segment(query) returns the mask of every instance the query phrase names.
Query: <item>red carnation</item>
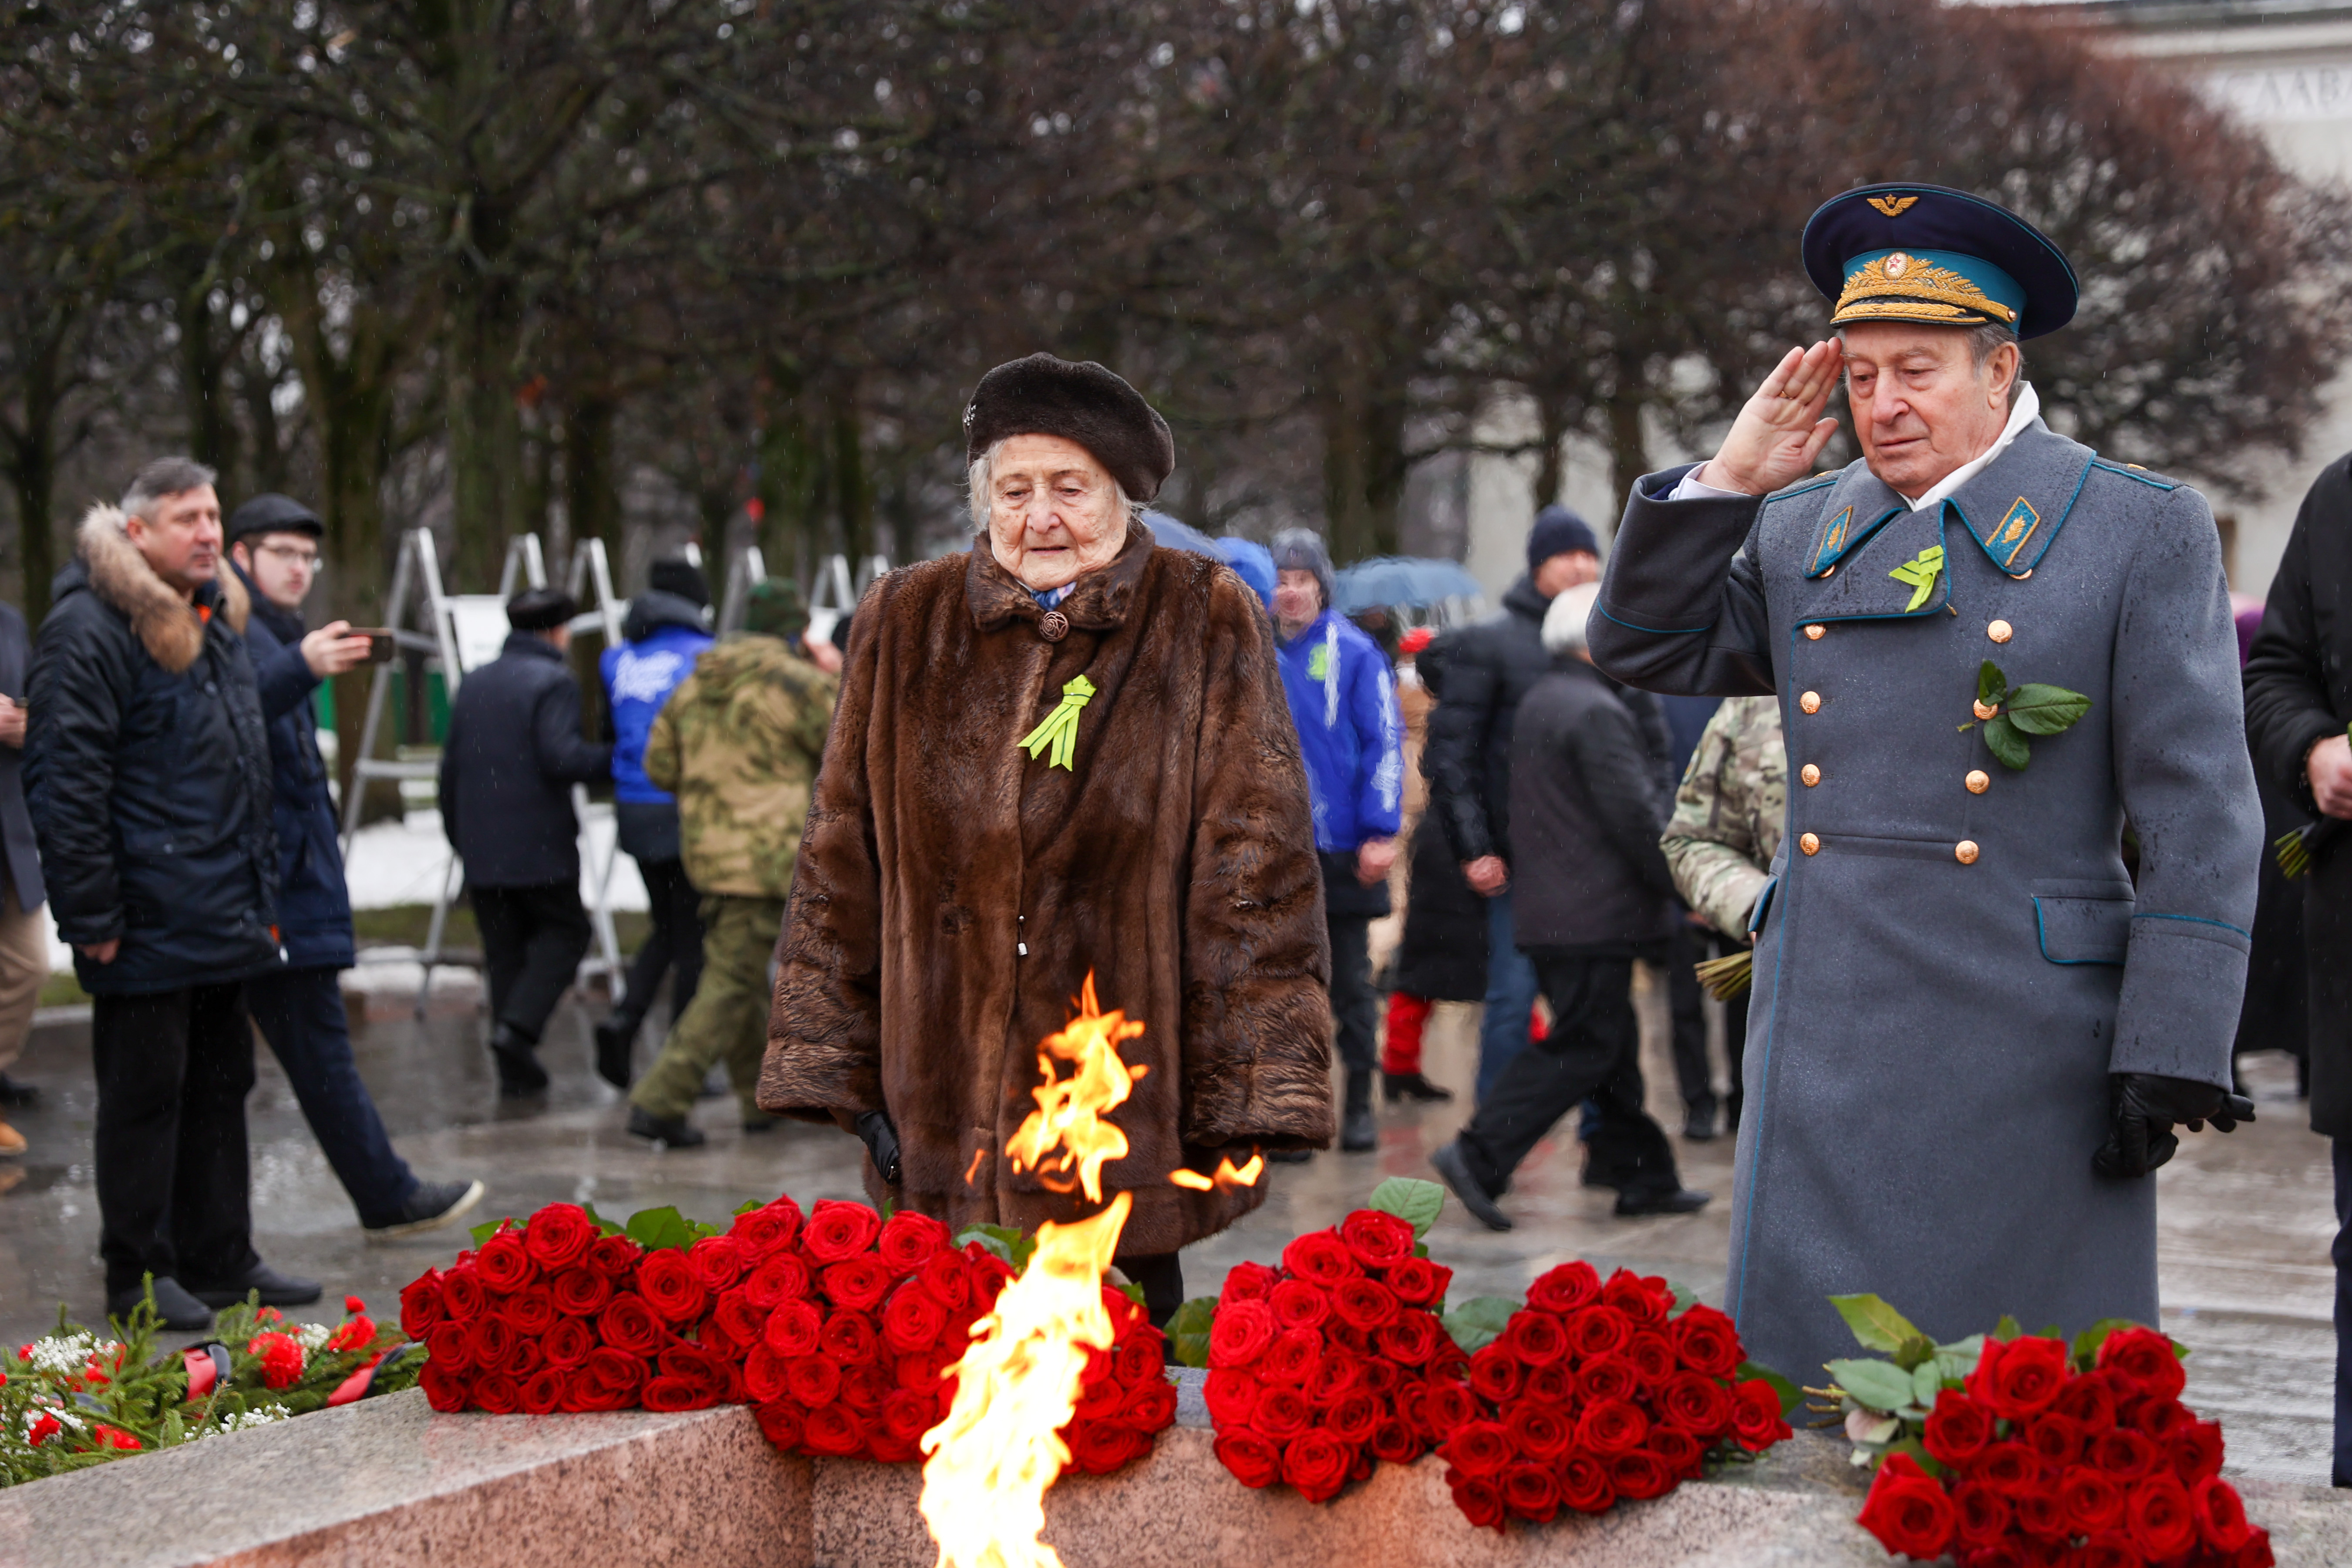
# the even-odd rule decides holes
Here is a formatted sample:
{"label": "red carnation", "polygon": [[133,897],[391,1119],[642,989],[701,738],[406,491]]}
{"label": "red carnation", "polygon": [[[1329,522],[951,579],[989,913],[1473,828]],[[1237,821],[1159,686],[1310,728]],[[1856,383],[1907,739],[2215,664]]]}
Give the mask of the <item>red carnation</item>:
{"label": "red carnation", "polygon": [[1568,1352],[1567,1337],[1558,1318],[1541,1311],[1524,1310],[1512,1314],[1500,1342],[1508,1346],[1513,1356],[1529,1368],[1559,1362]]}
{"label": "red carnation", "polygon": [[2232,1553],[2242,1551],[2254,1532],[2247,1521],[2242,1500],[2230,1484],[2216,1477],[2207,1477],[2197,1483],[2192,1493],[2193,1514],[2199,1533],[2208,1546],[2217,1552]]}
{"label": "red carnation", "polygon": [[607,1345],[637,1356],[655,1354],[669,1336],[642,1298],[632,1292],[616,1293],[599,1316],[598,1324],[603,1342]]}
{"label": "red carnation", "polygon": [[1719,1378],[1731,1378],[1740,1363],[1743,1353],[1733,1320],[1711,1307],[1696,1304],[1668,1327],[1675,1353],[1683,1365],[1696,1372]]}
{"label": "red carnation", "polygon": [[2157,1460],[2158,1451],[2155,1442],[2141,1433],[2125,1428],[2115,1428],[2097,1434],[2087,1446],[2086,1460],[2122,1481],[2133,1481],[2147,1474]]}
{"label": "red carnation", "polygon": [[1496,1476],[1512,1457],[1512,1440],[1507,1428],[1492,1420],[1471,1420],[1459,1425],[1444,1442],[1439,1451],[1448,1462],[1474,1479],[1488,1479]]}
{"label": "red carnation", "polygon": [[1526,1300],[1531,1308],[1564,1317],[1601,1300],[1601,1281],[1591,1265],[1580,1259],[1559,1265],[1538,1279],[1529,1288]]}
{"label": "red carnation", "polygon": [[494,1293],[507,1294],[521,1289],[536,1277],[537,1268],[519,1233],[504,1229],[487,1241],[476,1256],[475,1265],[484,1287]]}
{"label": "red carnation", "polygon": [[820,1264],[835,1263],[867,1249],[876,1239],[882,1223],[877,1212],[866,1205],[835,1200],[818,1201],[808,1219],[803,1245],[811,1258]]}
{"label": "red carnation", "polygon": [[2184,1554],[2196,1542],[2197,1522],[2190,1495],[2175,1476],[2161,1469],[2131,1488],[2126,1505],[2127,1531],[2133,1542],[2146,1557],[2158,1561]]}
{"label": "red carnation", "polygon": [[1290,1330],[1277,1336],[1256,1364],[1255,1373],[1265,1382],[1303,1385],[1313,1376],[1321,1359],[1322,1342],[1320,1336],[1311,1330]]}
{"label": "red carnation", "polygon": [[1735,1389],[1734,1433],[1740,1447],[1753,1453],[1791,1436],[1791,1429],[1782,1418],[1780,1396],[1770,1384],[1759,1378],[1739,1384]]}
{"label": "red carnation", "polygon": [[1654,1329],[1643,1329],[1633,1334],[1621,1352],[1633,1366],[1644,1388],[1654,1386],[1674,1373],[1679,1363],[1675,1350],[1664,1332]]}
{"label": "red carnation", "polygon": [[1404,1419],[1391,1417],[1381,1421],[1374,1429],[1370,1445],[1373,1457],[1381,1461],[1397,1464],[1411,1464],[1419,1458],[1423,1450],[1422,1442],[1412,1426]]}
{"label": "red carnation", "polygon": [[555,1274],[551,1281],[550,1294],[557,1310],[563,1314],[579,1317],[592,1317],[604,1309],[614,1292],[611,1278],[591,1268],[574,1267]]}
{"label": "red carnation", "polygon": [[1214,1453],[1221,1463],[1245,1487],[1261,1489],[1280,1477],[1282,1458],[1280,1450],[1265,1437],[1245,1428],[1219,1431],[1214,1442]]}
{"label": "red carnation", "polygon": [[1550,1460],[1566,1453],[1573,1439],[1573,1429],[1566,1416],[1559,1412],[1537,1405],[1518,1404],[1505,1413],[1504,1425],[1517,1451],[1534,1458]]}
{"label": "red carnation", "polygon": [[919,1269],[931,1257],[950,1247],[951,1237],[946,1226],[937,1219],[912,1210],[901,1210],[882,1225],[875,1240],[876,1253],[896,1277]]}
{"label": "red carnation", "polygon": [[1457,1508],[1475,1528],[1491,1527],[1501,1531],[1507,1515],[1507,1510],[1499,1487],[1492,1478],[1473,1477],[1456,1468],[1448,1470],[1446,1479]]}
{"label": "red carnation", "polygon": [[1232,1368],[1209,1371],[1202,1389],[1213,1426],[1219,1430],[1250,1425],[1260,1396],[1261,1385],[1247,1373]]}
{"label": "red carnation", "polygon": [[1228,1271],[1220,1294],[1220,1307],[1244,1301],[1264,1300],[1283,1278],[1277,1271],[1256,1262],[1244,1261]]}
{"label": "red carnation", "polygon": [[1412,1258],[1417,1241],[1411,1223],[1392,1214],[1370,1210],[1358,1210],[1346,1216],[1339,1228],[1339,1239],[1361,1265],[1368,1268],[1387,1269]]}
{"label": "red carnation", "polygon": [[547,1204],[530,1217],[522,1240],[529,1257],[541,1269],[552,1272],[582,1262],[601,1232],[581,1205],[566,1203]]}
{"label": "red carnation", "polygon": [[1417,1310],[1401,1310],[1394,1321],[1380,1328],[1374,1340],[1378,1353],[1399,1365],[1419,1368],[1428,1363],[1444,1331],[1441,1322],[1434,1315]]}
{"label": "red carnation", "polygon": [[[840,1404],[827,1403],[810,1408],[804,1421],[803,1446],[814,1454],[831,1457],[851,1457],[865,1447],[866,1440],[865,1425],[856,1413]],[[816,1230],[825,1205],[820,1202],[818,1215],[811,1219],[811,1233]]]}
{"label": "red carnation", "polygon": [[1274,1385],[1262,1388],[1253,1416],[1252,1426],[1271,1439],[1286,1441],[1306,1430],[1312,1423],[1313,1411],[1298,1389],[1287,1385]]}
{"label": "red carnation", "polygon": [[534,1338],[543,1335],[557,1319],[557,1306],[548,1286],[535,1284],[509,1297],[500,1305],[499,1313],[519,1335]]}
{"label": "red carnation", "polygon": [[803,1413],[800,1407],[787,1401],[762,1402],[754,1412],[763,1435],[778,1449],[789,1451],[802,1447],[803,1434]]}
{"label": "red carnation", "polygon": [[1426,1306],[1442,1300],[1450,1285],[1451,1270],[1422,1258],[1407,1258],[1388,1270],[1385,1281],[1400,1301],[1409,1306]]}
{"label": "red carnation", "polygon": [[1675,1300],[1673,1290],[1662,1278],[1638,1276],[1622,1268],[1612,1274],[1601,1291],[1602,1303],[1621,1310],[1637,1326],[1662,1327],[1666,1323]]}
{"label": "red carnation", "polygon": [[565,1317],[558,1320],[541,1342],[546,1360],[551,1366],[567,1371],[578,1366],[596,1346],[595,1331],[583,1318]]}
{"label": "red carnation", "polygon": [[1616,1493],[1608,1466],[1593,1455],[1576,1453],[1570,1456],[1560,1467],[1560,1487],[1564,1505],[1579,1511],[1592,1513],[1604,1511],[1614,1504]]}
{"label": "red carnation", "polygon": [[1209,1351],[1209,1363],[1212,1368],[1229,1367],[1241,1368],[1254,1365],[1274,1343],[1277,1333],[1276,1322],[1265,1302],[1258,1300],[1223,1300],[1213,1318]]}
{"label": "red carnation", "polygon": [[1608,1304],[1581,1308],[1567,1317],[1564,1324],[1571,1349],[1580,1360],[1588,1360],[1620,1351],[1633,1336],[1634,1323],[1622,1311]]}
{"label": "red carnation", "polygon": [[1470,1390],[1461,1383],[1449,1379],[1432,1379],[1422,1404],[1423,1430],[1434,1443],[1443,1443],[1465,1424],[1475,1420],[1478,1414],[1478,1406]]}
{"label": "red carnation", "polygon": [[1326,1285],[1335,1285],[1343,1279],[1362,1276],[1362,1267],[1335,1233],[1326,1229],[1295,1237],[1285,1249],[1281,1260],[1284,1268],[1294,1277]]}
{"label": "red carnation", "polygon": [[272,1331],[257,1334],[247,1344],[247,1352],[260,1360],[265,1383],[270,1389],[284,1389],[299,1380],[303,1373],[306,1356],[301,1342],[286,1334]]}
{"label": "red carnation", "polygon": [[1484,1347],[1470,1357],[1469,1384],[1475,1392],[1491,1404],[1500,1405],[1517,1396],[1524,1380],[1526,1368],[1505,1342],[1497,1341]]}
{"label": "red carnation", "polygon": [[1939,1485],[1924,1475],[1907,1455],[1894,1454],[1882,1463],[1857,1521],[1893,1553],[1929,1562],[1941,1556],[1951,1541],[1958,1522],[1953,1503]]}
{"label": "red carnation", "polygon": [[1659,1384],[1654,1395],[1658,1414],[1664,1422],[1705,1443],[1713,1443],[1731,1429],[1734,1415],[1733,1399],[1721,1382],[1696,1372],[1685,1371],[1675,1373]]}
{"label": "red carnation", "polygon": [[845,1368],[863,1366],[876,1363],[881,1354],[881,1338],[872,1320],[861,1313],[842,1310],[826,1320],[819,1334],[819,1352]]}
{"label": "red carnation", "polygon": [[747,1211],[735,1216],[728,1234],[740,1243],[756,1261],[789,1245],[799,1229],[801,1216],[797,1206],[787,1197],[773,1204]]}
{"label": "red carnation", "polygon": [[625,1280],[632,1276],[643,1249],[634,1240],[624,1235],[601,1236],[592,1246],[588,1257],[589,1266],[616,1280]]}
{"label": "red carnation", "polygon": [[2177,1400],[2185,1388],[2185,1373],[2173,1342],[2165,1335],[2149,1328],[2135,1327],[2112,1332],[2100,1347],[2097,1367],[2119,1376],[2132,1391],[2160,1400]]}
{"label": "red carnation", "polygon": [[825,1268],[821,1275],[821,1287],[827,1300],[836,1308],[866,1313],[878,1306],[896,1278],[887,1264],[873,1253],[861,1253]]}
{"label": "red carnation", "polygon": [[2025,1336],[2010,1342],[1989,1339],[1984,1342],[1979,1363],[1966,1383],[1969,1394],[2000,1417],[2017,1422],[2049,1406],[2061,1394],[2068,1375],[2068,1351],[2063,1340]]}
{"label": "red carnation", "polygon": [[445,1308],[439,1271],[428,1268],[424,1274],[403,1288],[400,1297],[400,1323],[404,1336],[411,1341],[423,1341],[430,1330],[442,1321]]}
{"label": "red carnation", "polygon": [[1955,1469],[1963,1468],[1978,1456],[1993,1438],[1993,1417],[1990,1412],[1960,1391],[1948,1389],[1941,1391],[1925,1423],[1924,1446],[1937,1461]]}
{"label": "red carnation", "polygon": [[1333,1305],[1328,1289],[1304,1279],[1291,1279],[1278,1282],[1264,1300],[1280,1331],[1319,1328],[1330,1315]]}

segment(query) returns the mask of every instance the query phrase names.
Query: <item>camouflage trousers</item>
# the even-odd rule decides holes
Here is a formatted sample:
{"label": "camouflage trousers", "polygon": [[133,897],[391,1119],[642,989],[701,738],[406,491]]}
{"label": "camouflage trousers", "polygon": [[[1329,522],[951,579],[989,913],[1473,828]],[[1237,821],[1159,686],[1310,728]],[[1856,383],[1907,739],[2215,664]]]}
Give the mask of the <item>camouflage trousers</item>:
{"label": "camouflage trousers", "polygon": [[767,1042],[771,1001],[770,965],[785,910],[784,900],[714,894],[702,901],[704,967],[691,1004],[673,1025],[653,1066],[630,1093],[630,1104],[658,1119],[678,1119],[688,1115],[712,1065],[724,1061],[746,1124],[771,1121],[756,1105],[755,1092]]}

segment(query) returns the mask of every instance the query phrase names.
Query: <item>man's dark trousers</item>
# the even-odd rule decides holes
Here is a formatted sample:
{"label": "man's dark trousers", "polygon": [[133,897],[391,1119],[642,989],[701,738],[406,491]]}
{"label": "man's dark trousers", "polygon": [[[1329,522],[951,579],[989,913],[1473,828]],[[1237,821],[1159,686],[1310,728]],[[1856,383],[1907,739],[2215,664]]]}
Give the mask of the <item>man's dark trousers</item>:
{"label": "man's dark trousers", "polygon": [[1514,1056],[1457,1140],[1471,1174],[1489,1195],[1507,1192],[1517,1165],[1562,1117],[1590,1098],[1602,1113],[1592,1139],[1592,1158],[1622,1175],[1621,1197],[1678,1190],[1680,1184],[1665,1133],[1645,1112],[1639,1059],[1639,1025],[1631,1001],[1632,956],[1591,956],[1539,948],[1528,952],[1555,1018],[1549,1035]]}
{"label": "man's dark trousers", "polygon": [[1696,970],[1696,963],[1708,955],[1708,934],[1685,921],[1667,942],[1664,965],[1672,1023],[1672,1052],[1679,1089],[1690,1117],[1712,1122],[1717,1107],[1707,1047],[1707,1034],[1702,990]]}
{"label": "man's dark trousers", "polygon": [[1373,987],[1369,943],[1370,915],[1326,914],[1332,957],[1329,1000],[1338,1027],[1338,1051],[1349,1075],[1370,1075],[1379,1065],[1376,1038],[1380,1002]]}
{"label": "man's dark trousers", "polygon": [[508,1026],[535,1044],[541,1038],[550,1015],[576,978],[578,965],[591,941],[591,926],[574,883],[567,882],[535,886],[469,889],[482,942],[493,1024]]}
{"label": "man's dark trousers", "polygon": [[651,928],[628,967],[625,997],[614,1016],[633,1033],[649,1013],[665,970],[672,974],[670,1017],[681,1018],[693,1000],[703,965],[700,895],[692,886],[679,858],[638,860],[638,869],[647,892]]}
{"label": "man's dark trousers", "polygon": [[250,1244],[249,1173],[245,1100],[256,1079],[243,984],[228,983],[142,994],[93,996],[92,1051],[98,1097],[93,1142],[97,1193],[101,1214],[100,1247],[109,1295],[138,1289],[146,1273],[195,1286],[243,1279],[259,1261]]}
{"label": "man's dark trousers", "polygon": [[247,1001],[253,1018],[280,1064],[314,1134],[354,1205],[363,1227],[394,1224],[420,1183],[394,1151],[353,1061],[345,1008],[335,967],[311,966],[273,972],[247,982]]}
{"label": "man's dark trousers", "polygon": [[2352,1139],[2331,1138],[2335,1204],[2339,1228],[2331,1248],[2336,1279],[2334,1323],[2338,1347],[2335,1376],[2334,1443],[2331,1484],[2337,1488],[2352,1487],[2352,1356],[2346,1355],[2344,1347],[2352,1342]]}

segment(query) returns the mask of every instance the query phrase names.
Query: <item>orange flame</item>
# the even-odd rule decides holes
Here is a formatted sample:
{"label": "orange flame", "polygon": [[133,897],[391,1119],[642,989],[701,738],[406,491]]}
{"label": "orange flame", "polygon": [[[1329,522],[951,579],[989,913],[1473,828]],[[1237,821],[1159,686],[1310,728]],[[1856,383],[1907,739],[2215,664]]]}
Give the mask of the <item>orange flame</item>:
{"label": "orange flame", "polygon": [[[948,1415],[921,1439],[928,1458],[920,1510],[940,1551],[940,1568],[1062,1568],[1058,1553],[1039,1541],[1045,1523],[1043,1497],[1071,1458],[1057,1431],[1072,1418],[1090,1349],[1108,1352],[1115,1334],[1102,1302],[1102,1281],[1131,1205],[1131,1194],[1120,1191],[1102,1212],[1069,1225],[1042,1224],[1028,1268],[999,1297],[992,1313],[975,1323],[972,1342],[955,1368],[957,1393]],[[1076,1016],[1040,1047],[1037,1107],[1006,1145],[1015,1168],[1050,1173],[1045,1184],[1056,1193],[1083,1188],[1090,1201],[1101,1202],[1100,1167],[1128,1152],[1128,1141],[1103,1115],[1125,1100],[1146,1068],[1126,1067],[1116,1045],[1145,1032],[1118,1011],[1100,1014],[1090,973]],[[1056,1062],[1075,1064],[1071,1078],[1060,1079]]]}
{"label": "orange flame", "polygon": [[1255,1153],[1244,1166],[1235,1168],[1228,1157],[1221,1159],[1219,1168],[1213,1176],[1181,1167],[1171,1173],[1168,1179],[1174,1184],[1194,1190],[1206,1192],[1255,1184],[1265,1168],[1263,1153]]}

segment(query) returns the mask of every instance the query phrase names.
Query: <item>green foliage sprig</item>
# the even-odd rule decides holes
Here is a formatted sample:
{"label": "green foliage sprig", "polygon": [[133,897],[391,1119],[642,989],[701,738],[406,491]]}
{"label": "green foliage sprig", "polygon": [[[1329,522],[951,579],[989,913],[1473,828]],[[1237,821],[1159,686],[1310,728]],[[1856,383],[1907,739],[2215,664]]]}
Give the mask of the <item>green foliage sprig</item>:
{"label": "green foliage sprig", "polygon": [[[1977,700],[1977,712],[1998,710],[1983,721],[1983,738],[1995,757],[2013,772],[2025,770],[2032,755],[2028,736],[2053,736],[2063,731],[2085,715],[2093,705],[2088,696],[2053,685],[2031,682],[2012,689],[1999,666],[1987,659],[1980,667]],[[1958,726],[1962,732],[1976,726],[1976,720]]]}

